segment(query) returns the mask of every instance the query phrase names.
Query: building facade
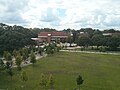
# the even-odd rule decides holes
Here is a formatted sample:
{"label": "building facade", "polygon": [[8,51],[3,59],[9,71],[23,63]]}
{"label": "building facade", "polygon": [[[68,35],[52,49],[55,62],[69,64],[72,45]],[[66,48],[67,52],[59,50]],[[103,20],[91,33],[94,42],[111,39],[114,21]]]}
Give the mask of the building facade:
{"label": "building facade", "polygon": [[68,36],[68,34],[64,32],[60,31],[54,31],[52,32],[40,32],[38,35],[38,41],[41,42],[48,42],[49,43],[53,41],[58,42],[58,41],[63,42],[65,42],[67,40]]}

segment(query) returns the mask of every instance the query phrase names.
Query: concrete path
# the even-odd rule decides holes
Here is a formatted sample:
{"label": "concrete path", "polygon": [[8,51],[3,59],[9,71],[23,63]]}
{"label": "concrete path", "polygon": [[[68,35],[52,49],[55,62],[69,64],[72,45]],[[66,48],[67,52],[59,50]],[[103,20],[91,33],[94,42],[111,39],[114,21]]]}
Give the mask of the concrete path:
{"label": "concrete path", "polygon": [[97,52],[87,51],[83,51],[71,50],[61,50],[59,51],[70,52],[78,52],[85,53],[89,53],[102,54],[109,54],[116,55],[120,55],[120,53],[116,53],[106,52]]}
{"label": "concrete path", "polygon": [[[32,62],[31,64],[29,59],[28,57],[28,61],[22,62],[21,67],[27,66],[32,64]],[[41,56],[38,54],[36,56],[36,60],[40,60],[42,58],[47,56],[47,54],[45,54]],[[13,65],[12,67],[17,67],[17,65]]]}

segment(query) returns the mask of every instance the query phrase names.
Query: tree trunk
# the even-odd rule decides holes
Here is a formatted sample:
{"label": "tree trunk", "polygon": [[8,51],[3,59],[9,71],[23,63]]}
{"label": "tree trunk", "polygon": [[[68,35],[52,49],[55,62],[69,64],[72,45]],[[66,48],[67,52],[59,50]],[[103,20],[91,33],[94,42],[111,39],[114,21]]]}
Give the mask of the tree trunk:
{"label": "tree trunk", "polygon": [[79,90],[80,90],[80,84],[79,86]]}

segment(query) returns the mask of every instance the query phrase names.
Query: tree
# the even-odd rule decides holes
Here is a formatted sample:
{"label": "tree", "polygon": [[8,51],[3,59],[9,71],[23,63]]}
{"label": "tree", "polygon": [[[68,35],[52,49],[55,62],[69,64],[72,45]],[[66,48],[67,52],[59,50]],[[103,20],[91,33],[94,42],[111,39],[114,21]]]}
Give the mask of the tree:
{"label": "tree", "polygon": [[38,52],[41,56],[44,50],[42,47],[40,47],[38,48]]}
{"label": "tree", "polygon": [[55,49],[56,52],[59,52],[61,48],[61,46],[56,46]]}
{"label": "tree", "polygon": [[91,39],[89,37],[83,36],[81,37],[80,37],[77,43],[79,46],[88,47],[90,44],[91,46]]}
{"label": "tree", "polygon": [[6,61],[7,58],[7,53],[9,52],[5,51],[4,50],[3,56]]}
{"label": "tree", "polygon": [[12,60],[12,56],[8,51],[7,56],[6,60],[8,61],[11,61]]}
{"label": "tree", "polygon": [[17,54],[17,51],[15,50],[13,50],[13,53],[12,53],[15,58],[16,58]]}
{"label": "tree", "polygon": [[47,80],[46,76],[42,73],[41,75],[41,79],[39,84],[44,90],[46,88],[47,84]]}
{"label": "tree", "polygon": [[78,32],[74,30],[72,33],[73,33],[73,42],[76,43],[77,43],[79,34]]}
{"label": "tree", "polygon": [[18,49],[31,44],[34,44],[34,41],[31,40],[32,37],[34,37],[34,35],[33,31],[30,30],[26,28],[19,26],[13,25],[15,26],[11,26],[3,24],[2,23],[2,27],[0,23],[1,28],[0,26],[0,53],[3,53],[3,51],[10,51],[10,52],[14,50],[14,49],[18,50]]}
{"label": "tree", "polygon": [[21,74],[21,79],[23,83],[23,85],[21,87],[23,88],[25,84],[25,82],[29,81],[28,80],[28,77],[26,72],[24,71],[22,71]]}
{"label": "tree", "polygon": [[9,68],[8,70],[7,68],[7,72],[11,78],[12,79],[13,74],[14,76],[12,69],[13,68]]}
{"label": "tree", "polygon": [[11,67],[10,63],[8,62],[6,62],[6,69],[10,69]]}
{"label": "tree", "polygon": [[53,48],[49,45],[47,46],[46,47],[46,53],[49,54],[53,54],[54,52]]}
{"label": "tree", "polygon": [[33,51],[32,50],[30,57],[30,61],[32,64],[36,63],[36,57]]}
{"label": "tree", "polygon": [[0,71],[4,70],[4,66],[5,68],[3,60],[0,58]]}
{"label": "tree", "polygon": [[52,73],[49,77],[47,84],[49,88],[49,89],[53,90],[54,88],[54,80],[52,75]]}
{"label": "tree", "polygon": [[29,56],[28,48],[24,48],[24,53],[26,57],[27,60]]}
{"label": "tree", "polygon": [[71,46],[71,45],[73,42],[73,36],[72,32],[70,32],[68,38],[67,37],[67,42],[70,43],[70,48]]}
{"label": "tree", "polygon": [[22,56],[23,61],[26,61],[27,59],[27,57],[24,52]]}
{"label": "tree", "polygon": [[83,80],[84,81],[80,75],[79,75],[76,80],[77,84],[79,88],[79,90],[80,90],[80,85],[83,84]]}
{"label": "tree", "polygon": [[22,56],[23,54],[23,49],[21,47],[21,50],[20,48],[18,53]]}
{"label": "tree", "polygon": [[117,32],[113,29],[107,29],[109,30],[104,30],[103,33],[113,33]]}
{"label": "tree", "polygon": [[52,43],[47,46],[45,48],[47,54],[53,54],[55,51],[56,53],[57,47],[56,43]]}
{"label": "tree", "polygon": [[120,44],[120,38],[118,37],[108,37],[107,39],[107,43],[106,41],[108,48],[109,46],[110,50],[117,50],[117,48]]}
{"label": "tree", "polygon": [[6,68],[9,69],[12,67],[12,57],[10,53],[8,52],[6,56]]}
{"label": "tree", "polygon": [[22,71],[21,76],[22,81],[25,82],[28,80],[28,77],[26,72],[24,71]]}
{"label": "tree", "polygon": [[22,70],[21,69],[22,58],[19,53],[16,57],[16,63],[18,70]]}
{"label": "tree", "polygon": [[92,42],[95,47],[96,45],[98,50],[98,47],[103,45],[103,37],[104,36],[100,35],[97,34],[92,37]]}
{"label": "tree", "polygon": [[21,51],[22,55],[22,58],[25,62],[27,60],[29,56],[28,49],[26,48],[22,48],[22,53]]}
{"label": "tree", "polygon": [[32,47],[32,51],[35,52],[36,50],[36,48],[34,44]]}
{"label": "tree", "polygon": [[80,31],[86,33],[87,33],[87,35],[91,38],[94,32],[95,31],[91,28],[81,28]]}
{"label": "tree", "polygon": [[96,35],[102,35],[102,32],[98,29],[93,32],[93,36]]}

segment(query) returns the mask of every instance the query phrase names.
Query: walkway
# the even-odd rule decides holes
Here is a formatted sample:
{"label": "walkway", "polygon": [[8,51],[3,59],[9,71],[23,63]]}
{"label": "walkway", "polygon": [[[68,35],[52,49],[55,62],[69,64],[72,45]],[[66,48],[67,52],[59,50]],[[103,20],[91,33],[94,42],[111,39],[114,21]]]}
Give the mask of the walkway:
{"label": "walkway", "polygon": [[85,53],[89,53],[102,54],[109,54],[116,55],[120,55],[120,53],[116,53],[106,52],[97,52],[87,51],[83,51],[71,50],[61,50],[59,51],[70,52],[78,52]]}
{"label": "walkway", "polygon": [[[28,57],[28,61],[22,62],[21,67],[27,66],[32,64],[32,62],[31,64],[29,59]],[[40,60],[42,58],[47,56],[47,54],[45,54],[41,56],[38,54],[36,56],[36,60]],[[12,67],[17,67],[17,65],[13,65]]]}

